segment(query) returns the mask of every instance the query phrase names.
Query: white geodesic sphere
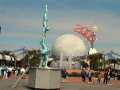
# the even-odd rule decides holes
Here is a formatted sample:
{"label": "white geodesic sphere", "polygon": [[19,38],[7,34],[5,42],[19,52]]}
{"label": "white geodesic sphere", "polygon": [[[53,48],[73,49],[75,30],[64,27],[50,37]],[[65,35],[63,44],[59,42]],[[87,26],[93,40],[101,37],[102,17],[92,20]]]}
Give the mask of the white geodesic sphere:
{"label": "white geodesic sphere", "polygon": [[53,55],[54,55],[60,56],[61,52],[64,56],[72,56],[70,55],[75,56],[81,56],[85,54],[86,52],[86,48],[84,42],[80,39],[81,38],[77,36],[72,34],[67,34],[63,35],[57,38],[53,46],[52,52],[53,50]]}

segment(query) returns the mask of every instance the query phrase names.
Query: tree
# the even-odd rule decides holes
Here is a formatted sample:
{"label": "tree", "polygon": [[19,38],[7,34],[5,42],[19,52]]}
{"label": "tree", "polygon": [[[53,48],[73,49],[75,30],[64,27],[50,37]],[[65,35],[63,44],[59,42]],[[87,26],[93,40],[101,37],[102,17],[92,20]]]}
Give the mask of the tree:
{"label": "tree", "polygon": [[88,55],[88,57],[87,57],[90,61],[90,65],[91,69],[97,70],[101,68],[103,64],[103,61],[100,60],[103,60],[103,54],[99,53],[95,53],[97,54]]}
{"label": "tree", "polygon": [[7,55],[11,57],[12,56],[13,58],[13,55],[11,55],[11,51],[5,50],[1,51],[0,53],[2,56],[1,65],[14,66],[12,64],[12,60],[8,61],[6,60],[5,55]]}
{"label": "tree", "polygon": [[23,59],[24,64],[28,65],[26,66],[34,67],[38,67],[41,59],[41,51],[39,50],[32,49],[34,50],[28,50],[27,53]]}

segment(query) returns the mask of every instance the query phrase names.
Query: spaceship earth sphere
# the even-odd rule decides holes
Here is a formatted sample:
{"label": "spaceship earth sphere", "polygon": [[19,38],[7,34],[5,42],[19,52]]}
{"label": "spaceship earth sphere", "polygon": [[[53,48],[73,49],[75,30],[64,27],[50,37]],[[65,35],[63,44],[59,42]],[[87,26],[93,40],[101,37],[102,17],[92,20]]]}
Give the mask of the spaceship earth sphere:
{"label": "spaceship earth sphere", "polygon": [[77,36],[72,34],[67,34],[63,35],[57,38],[54,44],[52,49],[53,55],[60,56],[61,52],[64,56],[72,56],[70,55],[75,56],[81,56],[85,54],[86,52],[86,48],[85,44],[80,37]]}

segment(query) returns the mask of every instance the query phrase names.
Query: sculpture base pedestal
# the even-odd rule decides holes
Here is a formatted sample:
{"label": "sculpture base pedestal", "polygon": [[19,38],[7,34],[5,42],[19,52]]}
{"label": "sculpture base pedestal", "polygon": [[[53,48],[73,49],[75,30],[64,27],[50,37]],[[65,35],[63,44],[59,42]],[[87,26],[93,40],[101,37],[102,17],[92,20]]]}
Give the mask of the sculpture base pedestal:
{"label": "sculpture base pedestal", "polygon": [[28,84],[30,88],[34,88],[44,90],[60,90],[61,75],[60,69],[56,69],[50,68],[51,69],[41,68],[30,68],[29,76],[29,80]]}

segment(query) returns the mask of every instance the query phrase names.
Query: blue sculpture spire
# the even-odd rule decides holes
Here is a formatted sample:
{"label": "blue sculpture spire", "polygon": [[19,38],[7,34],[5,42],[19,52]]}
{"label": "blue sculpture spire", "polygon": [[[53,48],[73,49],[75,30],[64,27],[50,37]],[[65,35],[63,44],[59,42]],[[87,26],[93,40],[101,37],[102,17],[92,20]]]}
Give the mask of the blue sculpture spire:
{"label": "blue sculpture spire", "polygon": [[47,0],[46,0],[45,11],[44,10],[43,21],[43,27],[42,34],[43,32],[42,36],[42,40],[40,41],[41,49],[41,55],[42,53],[41,58],[42,56],[41,60],[42,59],[40,63],[39,67],[45,68],[49,67],[47,66],[48,60],[49,51],[48,44],[46,34],[49,29],[48,28],[48,11]]}
{"label": "blue sculpture spire", "polygon": [[45,11],[44,10],[43,21],[43,33],[45,33],[45,35],[48,30],[48,9],[47,0],[46,0]]}

